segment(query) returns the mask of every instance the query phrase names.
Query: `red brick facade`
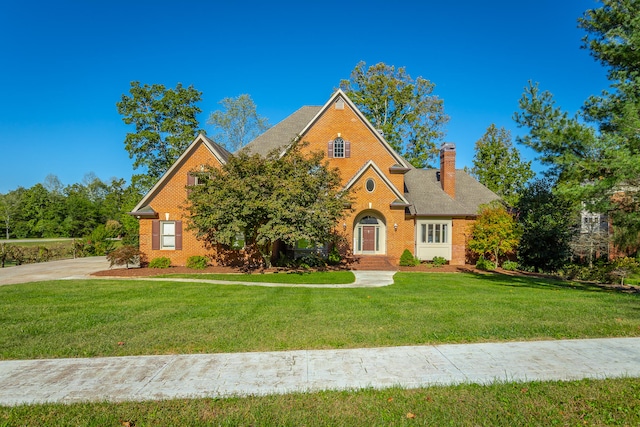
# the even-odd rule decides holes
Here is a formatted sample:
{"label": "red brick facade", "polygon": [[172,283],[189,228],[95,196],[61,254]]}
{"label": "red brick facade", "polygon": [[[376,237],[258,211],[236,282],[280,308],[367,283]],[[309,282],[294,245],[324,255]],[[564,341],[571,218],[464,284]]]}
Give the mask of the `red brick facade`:
{"label": "red brick facade", "polygon": [[[196,239],[193,233],[187,230],[188,222],[184,208],[186,204],[189,171],[198,171],[202,165],[221,166],[221,162],[213,155],[203,140],[196,140],[190,148],[188,154],[167,173],[161,182],[162,184],[156,191],[152,190],[147,200],[147,204],[151,206],[157,214],[157,218],[140,218],[140,249],[147,261],[160,257],[170,257],[172,265],[185,265],[188,258],[193,255],[210,255],[210,252],[206,250],[202,242]],[[152,249],[152,225],[153,221],[182,221],[182,250],[164,249]]]}
{"label": "red brick facade", "polygon": [[[353,253],[372,253],[384,255],[397,264],[404,249],[416,253],[417,237],[417,217],[405,209],[410,205],[405,196],[405,173],[411,168],[367,121],[342,92],[337,92],[321,110],[319,114],[299,135],[301,141],[309,144],[304,148],[309,152],[322,151],[327,157],[329,166],[338,168],[344,185],[353,191],[353,204],[343,220],[336,225],[336,230],[344,235],[349,251]],[[199,137],[137,207],[140,211],[147,205],[154,213],[140,215],[140,248],[148,260],[158,257],[169,257],[174,265],[184,265],[191,255],[211,255],[188,229],[188,221],[184,209],[189,171],[198,170],[204,164],[220,166],[223,162],[205,138]],[[469,224],[473,221],[472,215],[445,218],[450,227],[450,264],[460,265],[465,263]],[[182,249],[153,249],[152,225],[153,221],[182,221]],[[455,200],[456,194],[455,146],[446,143],[442,150],[440,175],[442,190]],[[343,153],[345,157],[334,157]],[[448,214],[444,211],[439,217]]]}

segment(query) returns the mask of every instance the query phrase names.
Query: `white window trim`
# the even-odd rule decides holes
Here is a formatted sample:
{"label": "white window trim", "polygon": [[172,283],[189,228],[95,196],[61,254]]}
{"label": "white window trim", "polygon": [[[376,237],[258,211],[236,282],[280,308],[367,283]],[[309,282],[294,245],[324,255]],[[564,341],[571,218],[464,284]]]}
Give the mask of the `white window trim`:
{"label": "white window trim", "polygon": [[[386,243],[387,227],[384,220],[376,214],[367,213],[359,217],[358,222],[355,224],[353,234],[353,250],[354,254],[386,254],[387,247]],[[375,247],[374,251],[366,251],[362,250],[363,239],[362,236],[362,228],[369,225],[375,227]],[[374,217],[378,220],[378,224],[361,224],[360,222],[365,216],[370,216]]]}
{"label": "white window trim", "polygon": [[[451,218],[431,218],[429,219],[420,219],[416,221],[415,240],[416,249],[415,252],[417,257],[423,260],[431,261],[434,256],[441,256],[448,260],[451,260],[453,231]],[[432,226],[434,241],[436,236],[436,227],[440,226],[440,237],[442,237],[442,227],[446,226],[446,237],[445,241],[435,242],[428,242],[429,226]],[[423,229],[425,239],[423,240]]]}
{"label": "white window trim", "polygon": [[[176,222],[174,221],[160,221],[160,231],[159,235],[160,241],[160,250],[175,250],[176,236],[175,230]],[[165,237],[168,238],[173,237],[173,246],[165,244]],[[165,227],[170,225],[174,226],[173,227],[173,235],[165,231]]]}

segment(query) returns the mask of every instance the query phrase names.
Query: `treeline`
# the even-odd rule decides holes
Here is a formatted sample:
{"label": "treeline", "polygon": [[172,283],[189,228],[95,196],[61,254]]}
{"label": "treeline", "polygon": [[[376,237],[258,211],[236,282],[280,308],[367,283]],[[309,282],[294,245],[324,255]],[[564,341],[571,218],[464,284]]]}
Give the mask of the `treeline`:
{"label": "treeline", "polygon": [[43,183],[39,183],[29,188],[20,187],[5,194],[0,194],[0,217],[3,232],[0,237],[6,239],[41,238],[54,238],[58,237],[81,238],[89,237],[93,234],[113,238],[122,238],[124,243],[137,245],[138,225],[137,220],[127,214],[141,198],[144,190],[135,183],[128,185],[124,179],[113,178],[106,183],[92,174],[88,174],[82,182],[64,186],[56,176],[49,175]]}

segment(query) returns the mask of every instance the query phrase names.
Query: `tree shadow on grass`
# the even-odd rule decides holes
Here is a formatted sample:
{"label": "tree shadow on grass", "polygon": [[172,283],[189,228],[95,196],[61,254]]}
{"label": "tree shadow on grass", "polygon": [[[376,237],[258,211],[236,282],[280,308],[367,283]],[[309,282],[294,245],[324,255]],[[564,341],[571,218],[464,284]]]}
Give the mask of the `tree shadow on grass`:
{"label": "tree shadow on grass", "polygon": [[536,289],[568,289],[589,292],[597,292],[610,293],[614,292],[639,294],[640,290],[635,287],[610,284],[603,284],[591,282],[586,282],[570,281],[552,277],[532,274],[519,273],[511,274],[507,274],[499,272],[492,272],[480,273],[476,271],[466,271],[465,274],[471,275],[480,280],[502,286],[513,287],[526,287]]}

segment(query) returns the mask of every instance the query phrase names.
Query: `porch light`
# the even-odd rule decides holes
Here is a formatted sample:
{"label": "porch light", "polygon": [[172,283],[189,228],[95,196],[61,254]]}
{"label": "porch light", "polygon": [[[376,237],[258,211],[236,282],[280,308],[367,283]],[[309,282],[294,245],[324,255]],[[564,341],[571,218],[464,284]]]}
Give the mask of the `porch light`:
{"label": "porch light", "polygon": [[398,227],[398,224],[396,223],[394,223],[394,231],[397,231]]}
{"label": "porch light", "polygon": [[343,223],[343,230],[347,231],[346,230],[347,224],[345,223],[347,222]]}
{"label": "porch light", "polygon": [[165,220],[167,220],[168,222],[170,214],[169,213],[165,213]]}

